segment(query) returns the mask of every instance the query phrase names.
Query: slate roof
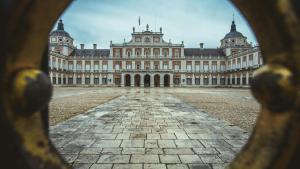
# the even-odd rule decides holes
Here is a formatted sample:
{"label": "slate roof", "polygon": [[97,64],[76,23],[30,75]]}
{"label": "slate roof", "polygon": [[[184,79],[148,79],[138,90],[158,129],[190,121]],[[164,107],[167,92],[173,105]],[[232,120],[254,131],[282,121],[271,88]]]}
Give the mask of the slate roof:
{"label": "slate roof", "polygon": [[208,49],[192,48],[185,48],[184,51],[184,55],[187,56],[216,56],[214,57],[221,56],[225,56],[225,54],[222,49]]}
{"label": "slate roof", "polygon": [[74,50],[71,54],[71,56],[80,57],[108,57],[110,53],[110,50],[108,49],[74,49]]}
{"label": "slate roof", "polygon": [[50,36],[62,36],[70,38],[72,38],[69,33],[63,30],[54,30],[56,31],[52,31],[50,34]]}

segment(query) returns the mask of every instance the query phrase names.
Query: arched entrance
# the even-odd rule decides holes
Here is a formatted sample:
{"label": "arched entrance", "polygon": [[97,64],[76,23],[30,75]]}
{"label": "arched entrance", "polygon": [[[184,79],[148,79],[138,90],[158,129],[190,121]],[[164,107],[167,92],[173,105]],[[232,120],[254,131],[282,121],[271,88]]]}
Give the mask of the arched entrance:
{"label": "arched entrance", "polygon": [[150,87],[150,74],[149,76],[148,74],[144,76],[144,86],[146,87]]}
{"label": "arched entrance", "polygon": [[134,86],[136,87],[140,87],[140,75],[136,74],[134,77]]}
{"label": "arched entrance", "polygon": [[169,75],[165,75],[164,78],[164,87],[170,87],[170,76]]}
{"label": "arched entrance", "polygon": [[160,77],[157,73],[154,77],[154,87],[160,87]]}
{"label": "arched entrance", "polygon": [[125,77],[125,87],[130,87],[131,85],[131,78],[129,74],[126,74]]}

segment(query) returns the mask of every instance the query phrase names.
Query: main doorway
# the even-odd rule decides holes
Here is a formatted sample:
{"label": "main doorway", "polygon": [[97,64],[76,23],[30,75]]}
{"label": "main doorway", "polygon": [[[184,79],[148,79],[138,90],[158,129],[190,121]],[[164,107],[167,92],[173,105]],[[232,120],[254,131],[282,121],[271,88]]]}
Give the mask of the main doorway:
{"label": "main doorway", "polygon": [[164,78],[164,87],[170,87],[170,76],[169,75],[165,75]]}
{"label": "main doorway", "polygon": [[125,87],[130,87],[131,85],[131,78],[129,74],[126,74],[125,77]]}
{"label": "main doorway", "polygon": [[146,87],[150,87],[150,74],[149,76],[148,74],[144,76],[144,86]]}
{"label": "main doorway", "polygon": [[154,87],[160,87],[160,76],[159,75],[155,75],[154,78]]}
{"label": "main doorway", "polygon": [[138,74],[134,76],[134,82],[135,80],[134,84],[136,84],[133,86],[138,87],[140,87],[140,74],[139,76]]}

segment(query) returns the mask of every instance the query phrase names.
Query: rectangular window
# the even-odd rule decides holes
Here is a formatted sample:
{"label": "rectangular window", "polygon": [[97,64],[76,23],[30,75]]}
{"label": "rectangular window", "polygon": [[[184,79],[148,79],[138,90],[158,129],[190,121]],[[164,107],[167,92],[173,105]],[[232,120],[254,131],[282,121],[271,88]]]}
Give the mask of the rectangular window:
{"label": "rectangular window", "polygon": [[192,65],[187,65],[187,71],[191,72],[192,70]]}
{"label": "rectangular window", "polygon": [[209,65],[208,64],[204,64],[203,67],[204,72],[208,72],[209,70]]}
{"label": "rectangular window", "polygon": [[82,84],[82,79],[80,78],[76,78],[76,84]]}
{"label": "rectangular window", "polygon": [[107,78],[102,78],[102,83],[103,85],[107,85]]}
{"label": "rectangular window", "polygon": [[166,71],[168,68],[168,64],[164,64],[163,67]]}
{"label": "rectangular window", "polygon": [[71,77],[68,78],[68,83],[69,85],[73,84],[73,78]]}
{"label": "rectangular window", "polygon": [[98,85],[99,83],[99,78],[94,78],[94,84]]}
{"label": "rectangular window", "polygon": [[85,70],[89,72],[91,67],[90,68],[90,64],[86,64],[85,66]]}
{"label": "rectangular window", "polygon": [[127,64],[126,67],[127,70],[130,70],[131,68],[131,64]]}
{"label": "rectangular window", "polygon": [[73,70],[73,64],[72,64],[67,65],[69,66],[69,70]]}
{"label": "rectangular window", "polygon": [[119,71],[120,69],[120,65],[118,64],[115,65],[115,70]]}
{"label": "rectangular window", "polygon": [[155,70],[158,70],[159,69],[159,65],[157,64],[155,64]]}
{"label": "rectangular window", "polygon": [[200,65],[195,65],[195,70],[196,72],[200,72]]}
{"label": "rectangular window", "polygon": [[94,70],[97,71],[99,71],[99,64],[95,64],[94,66]]}
{"label": "rectangular window", "polygon": [[187,81],[187,85],[192,85],[192,78],[187,78],[186,81]]}
{"label": "rectangular window", "polygon": [[220,66],[221,72],[224,72],[225,70],[225,65],[223,64],[221,65]]}
{"label": "rectangular window", "polygon": [[212,64],[212,72],[216,72],[217,70],[217,64]]}
{"label": "rectangular window", "polygon": [[206,76],[203,80],[204,85],[209,85],[209,78],[207,77]]}
{"label": "rectangular window", "polygon": [[85,78],[85,84],[90,84],[90,78]]}
{"label": "rectangular window", "polygon": [[103,71],[107,71],[108,69],[107,65],[106,64],[102,66]]}
{"label": "rectangular window", "polygon": [[218,78],[214,77],[212,79],[212,85],[217,85],[217,79]]}
{"label": "rectangular window", "polygon": [[225,85],[225,78],[223,76],[220,80],[220,84],[222,85]]}
{"label": "rectangular window", "polygon": [[175,70],[179,70],[179,68],[180,70],[179,65],[175,65]]}
{"label": "rectangular window", "polygon": [[195,84],[198,85],[200,85],[200,78],[196,78],[195,80]]}

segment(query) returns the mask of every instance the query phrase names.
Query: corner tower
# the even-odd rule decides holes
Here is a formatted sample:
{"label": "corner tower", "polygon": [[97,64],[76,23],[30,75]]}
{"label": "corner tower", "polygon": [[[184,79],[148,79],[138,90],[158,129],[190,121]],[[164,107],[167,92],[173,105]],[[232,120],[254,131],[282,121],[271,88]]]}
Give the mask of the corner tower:
{"label": "corner tower", "polygon": [[65,55],[65,56],[69,56],[72,52],[74,50],[73,39],[70,35],[69,33],[64,30],[64,25],[62,20],[60,19],[57,26],[57,29],[51,32],[49,38],[49,50]]}
{"label": "corner tower", "polygon": [[247,37],[246,37],[241,33],[237,31],[235,22],[233,19],[231,26],[230,32],[226,34],[224,38],[221,41],[221,48],[224,49],[224,54],[225,52],[226,56],[242,51],[246,49],[252,48],[251,47],[251,43],[250,45],[247,41]]}

